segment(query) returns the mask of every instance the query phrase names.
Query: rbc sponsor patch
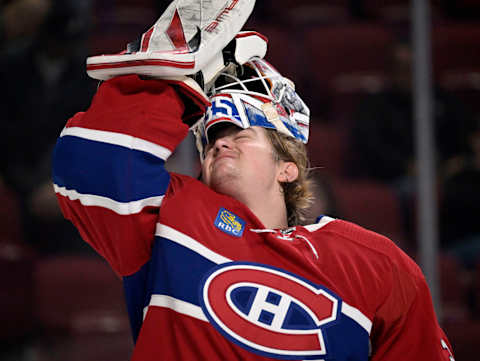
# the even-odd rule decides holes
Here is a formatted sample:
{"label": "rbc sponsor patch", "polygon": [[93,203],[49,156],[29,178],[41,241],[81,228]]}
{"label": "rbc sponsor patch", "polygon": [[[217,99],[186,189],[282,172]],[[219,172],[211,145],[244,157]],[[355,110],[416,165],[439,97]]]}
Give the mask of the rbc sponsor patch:
{"label": "rbc sponsor patch", "polygon": [[243,233],[245,226],[245,221],[231,212],[222,207],[219,211],[216,218],[214,223],[216,227],[226,233],[237,237],[241,237]]}

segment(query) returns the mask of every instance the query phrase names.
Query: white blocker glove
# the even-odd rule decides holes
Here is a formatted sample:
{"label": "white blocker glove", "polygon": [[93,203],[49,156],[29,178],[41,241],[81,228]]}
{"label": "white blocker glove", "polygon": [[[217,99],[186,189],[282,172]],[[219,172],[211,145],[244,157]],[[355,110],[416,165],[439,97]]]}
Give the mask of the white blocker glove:
{"label": "white blocker glove", "polygon": [[87,59],[87,72],[90,77],[100,80],[106,80],[115,76],[130,74],[136,74],[154,78],[168,80],[180,86],[192,96],[208,102],[205,92],[209,83],[231,62],[244,63],[253,56],[264,57],[267,49],[267,39],[256,32],[239,32],[251,14],[256,0],[174,0],[153,26],[135,42],[128,44],[126,50],[118,54],[92,56]]}

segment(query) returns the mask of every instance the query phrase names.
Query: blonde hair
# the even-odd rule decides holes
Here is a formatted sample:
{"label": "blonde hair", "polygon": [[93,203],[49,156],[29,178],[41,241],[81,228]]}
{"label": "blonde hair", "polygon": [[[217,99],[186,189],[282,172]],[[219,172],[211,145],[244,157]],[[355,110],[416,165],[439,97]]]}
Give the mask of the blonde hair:
{"label": "blonde hair", "polygon": [[306,224],[309,209],[314,199],[313,182],[309,177],[309,163],[306,146],[301,142],[292,137],[286,135],[275,130],[267,129],[267,136],[273,147],[276,159],[295,163],[298,168],[298,176],[296,180],[292,182],[281,182],[287,210],[287,217],[289,226],[301,225]]}

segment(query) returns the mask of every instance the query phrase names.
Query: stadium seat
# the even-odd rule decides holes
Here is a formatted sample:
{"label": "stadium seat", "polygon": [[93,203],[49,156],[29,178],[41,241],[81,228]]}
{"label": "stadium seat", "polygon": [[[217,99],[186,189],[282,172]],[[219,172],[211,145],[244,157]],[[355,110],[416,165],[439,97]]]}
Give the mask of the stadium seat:
{"label": "stadium seat", "polygon": [[0,319],[3,325],[0,332],[0,343],[14,343],[31,333],[35,326],[33,318],[33,291],[31,287],[35,257],[33,250],[24,243],[21,225],[19,202],[14,193],[0,182],[0,225],[0,269],[2,289],[0,300]]}
{"label": "stadium seat", "polygon": [[466,69],[480,71],[480,64],[478,60],[478,54],[480,54],[480,25],[473,23],[456,23],[454,24],[442,25],[434,26],[432,34],[432,53],[435,73],[438,79],[441,75],[448,71]]}
{"label": "stadium seat", "polygon": [[128,42],[136,40],[136,37],[140,35],[138,32],[129,30],[112,28],[89,38],[88,41],[88,56],[103,54],[114,54],[124,50]]}
{"label": "stadium seat", "polygon": [[157,1],[151,0],[118,0],[114,2],[119,6],[130,6],[134,7],[136,6],[140,6],[148,8],[154,8],[155,6],[155,2]]}
{"label": "stadium seat", "polygon": [[20,214],[20,205],[19,200],[13,191],[3,184],[0,178],[0,204],[2,205],[0,208],[0,241],[6,241],[19,242],[23,240],[23,235]]}
{"label": "stadium seat", "polygon": [[434,28],[433,35],[433,58],[435,79],[444,90],[453,94],[475,115],[480,114],[480,104],[478,101],[480,94],[480,63],[478,54],[480,54],[480,25],[468,23],[466,24],[453,24],[438,26]]}
{"label": "stadium seat", "polygon": [[[109,53],[113,51],[118,52],[124,49],[127,43],[135,40],[152,25],[156,21],[158,17],[156,5],[155,1],[145,0],[138,1],[132,0],[124,0],[120,1],[95,1],[92,7],[92,14],[93,30],[90,36],[90,42],[96,43],[98,38],[111,38],[114,42],[122,36],[121,47],[109,47],[107,39],[101,41],[106,43],[100,49],[100,53]],[[94,50],[93,55],[99,52]]]}
{"label": "stadium seat", "polygon": [[454,355],[456,360],[467,361],[474,361],[478,360],[478,344],[480,332],[480,320],[465,319],[467,320],[453,320],[445,321],[442,325],[447,336],[452,345]]}
{"label": "stadium seat", "polygon": [[2,289],[0,300],[0,319],[2,322],[2,326],[0,333],[0,343],[7,344],[20,342],[25,337],[31,334],[34,330],[36,326],[33,315],[34,296],[32,290],[35,255],[31,249],[22,243],[9,241],[2,239],[0,242],[0,269]]}
{"label": "stadium seat", "polygon": [[301,67],[300,58],[302,53],[301,40],[296,38],[297,33],[289,31],[289,30],[277,25],[260,24],[254,29],[264,35],[268,38],[268,48],[266,58],[277,69],[285,76],[293,80],[296,84],[300,77],[301,71]]}
{"label": "stadium seat", "polygon": [[121,332],[109,334],[86,334],[65,336],[47,337],[40,339],[30,347],[31,353],[35,355],[35,361],[108,361],[112,360],[119,361],[130,361],[133,348],[130,333]]}
{"label": "stadium seat", "polygon": [[129,360],[128,356],[133,347],[121,280],[117,277],[106,263],[98,257],[92,256],[65,255],[41,259],[37,264],[35,271],[35,315],[43,331],[34,348],[35,352],[42,356],[41,360]]}
{"label": "stadium seat", "polygon": [[338,178],[332,182],[332,188],[337,205],[339,214],[342,219],[353,222],[359,225],[384,235],[390,238],[401,247],[407,247],[408,245],[403,227],[403,222],[398,201],[392,189],[385,185],[368,180],[350,180]]}
{"label": "stadium seat", "polygon": [[337,177],[344,174],[344,165],[346,145],[346,134],[345,130],[337,126],[330,124],[322,124],[318,119],[312,118],[311,121],[310,136],[307,146],[312,167],[320,167],[323,173],[325,173],[333,177]]}
{"label": "stadium seat", "polygon": [[473,278],[472,285],[473,289],[472,296],[473,296],[472,303],[472,312],[474,315],[475,319],[480,319],[480,258],[478,258],[476,264],[474,271],[475,272]]}
{"label": "stadium seat", "polygon": [[331,24],[332,23],[344,23],[350,20],[351,14],[349,7],[349,0],[325,0],[321,1],[315,0],[304,0],[300,1],[292,0],[262,0],[260,5],[258,1],[254,12],[254,16],[257,11],[261,11],[266,21],[272,23],[280,23],[291,26],[299,26],[311,23]]}
{"label": "stadium seat", "polygon": [[352,125],[354,112],[358,109],[360,103],[366,96],[383,91],[387,86],[388,80],[387,76],[381,72],[376,72],[372,71],[367,73],[339,73],[333,80],[333,86],[330,104],[329,119],[340,127],[349,127]]}
{"label": "stadium seat", "polygon": [[470,69],[466,68],[462,69],[448,70],[443,71],[439,76],[439,84],[441,88],[455,96],[465,106],[467,110],[471,112],[474,117],[480,116],[480,103],[478,100],[480,97],[480,67],[475,69]]}
{"label": "stadium seat", "polygon": [[449,1],[443,1],[444,5],[443,10],[445,18],[454,20],[455,21],[477,21],[480,13],[480,2],[477,0],[451,0]]}
{"label": "stadium seat", "polygon": [[[408,22],[411,17],[411,0],[362,0],[364,8],[365,15],[369,18],[391,24]],[[429,0],[429,3],[432,19],[442,18],[441,4],[442,0]]]}
{"label": "stadium seat", "polygon": [[353,24],[344,26],[312,27],[306,29],[305,40],[306,55],[309,67],[308,72],[319,82],[318,86],[331,88],[333,85],[332,81],[338,74],[351,73],[377,73],[385,70],[387,63],[386,50],[392,39],[392,34],[383,26],[375,24]]}
{"label": "stadium seat", "polygon": [[348,79],[348,75],[360,75],[364,77],[369,75],[380,76],[386,72],[387,62],[387,49],[392,40],[392,35],[384,26],[368,23],[336,26],[317,26],[306,29],[304,37],[304,46],[302,58],[303,82],[309,85],[308,91],[311,95],[310,103],[320,107],[330,103],[332,94],[342,86],[341,77]]}
{"label": "stadium seat", "polygon": [[113,323],[116,327],[126,327],[126,310],[123,298],[123,289],[121,281],[104,261],[97,256],[63,255],[53,257],[43,258],[37,262],[35,273],[35,293],[36,315],[46,330],[77,333],[82,333],[91,331],[108,331]]}
{"label": "stadium seat", "polygon": [[468,301],[469,283],[469,276],[458,260],[451,256],[442,253],[439,258],[439,262],[438,266],[439,270],[440,289],[441,293],[440,296],[442,304],[443,318],[445,320],[463,320],[469,317]]}

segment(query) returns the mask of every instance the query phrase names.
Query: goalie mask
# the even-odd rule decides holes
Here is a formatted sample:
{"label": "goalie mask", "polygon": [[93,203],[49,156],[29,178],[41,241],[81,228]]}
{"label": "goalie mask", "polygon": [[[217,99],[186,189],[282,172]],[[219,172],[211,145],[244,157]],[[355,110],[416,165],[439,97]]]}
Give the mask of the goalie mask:
{"label": "goalie mask", "polygon": [[214,128],[221,124],[233,124],[244,129],[254,126],[272,129],[297,139],[304,143],[308,142],[310,111],[294,89],[294,84],[275,70],[273,66],[263,59],[253,58],[242,66],[235,65],[234,71],[226,70],[219,75],[209,92],[211,104],[205,115],[193,128],[200,156],[203,161],[205,145],[209,143],[209,136]]}

